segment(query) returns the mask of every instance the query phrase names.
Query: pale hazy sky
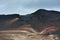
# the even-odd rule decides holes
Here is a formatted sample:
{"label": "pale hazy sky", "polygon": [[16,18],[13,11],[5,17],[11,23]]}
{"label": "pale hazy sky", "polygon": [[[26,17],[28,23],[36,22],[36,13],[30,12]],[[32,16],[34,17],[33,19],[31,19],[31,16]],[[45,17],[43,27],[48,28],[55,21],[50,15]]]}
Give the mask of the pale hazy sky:
{"label": "pale hazy sky", "polygon": [[15,14],[15,13],[23,15],[31,13],[39,9],[45,9],[58,10],[60,11],[60,0],[0,0],[0,14]]}

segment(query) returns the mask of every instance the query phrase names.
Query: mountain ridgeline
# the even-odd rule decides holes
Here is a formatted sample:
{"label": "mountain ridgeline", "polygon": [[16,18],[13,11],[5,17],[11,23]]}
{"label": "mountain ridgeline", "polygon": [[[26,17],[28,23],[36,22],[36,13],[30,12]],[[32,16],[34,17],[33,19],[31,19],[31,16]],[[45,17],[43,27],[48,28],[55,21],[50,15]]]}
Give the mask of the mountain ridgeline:
{"label": "mountain ridgeline", "polygon": [[51,10],[40,9],[35,12],[30,14],[24,15],[15,14],[7,15],[0,15],[0,30],[1,30],[5,29],[3,30],[9,29],[18,28],[22,26],[23,25],[31,25],[33,27],[31,28],[37,29],[47,26],[55,26],[59,27],[60,25],[60,12]]}

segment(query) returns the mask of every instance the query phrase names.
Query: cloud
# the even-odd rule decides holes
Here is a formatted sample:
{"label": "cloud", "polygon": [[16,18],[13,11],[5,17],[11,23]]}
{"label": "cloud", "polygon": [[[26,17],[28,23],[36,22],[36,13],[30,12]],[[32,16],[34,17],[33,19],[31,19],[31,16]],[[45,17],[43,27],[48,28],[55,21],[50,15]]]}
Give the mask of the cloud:
{"label": "cloud", "polygon": [[4,4],[0,4],[0,8],[4,8],[6,6]]}
{"label": "cloud", "polygon": [[60,1],[58,0],[38,0],[37,2],[33,1],[33,2],[28,4],[28,5],[25,6],[28,7],[43,7],[44,9],[44,7],[48,8],[53,7],[60,7],[59,3],[60,5]]}
{"label": "cloud", "polygon": [[60,0],[0,0],[0,13],[6,13],[4,14],[15,13],[24,14],[28,14],[33,12],[41,8],[42,10],[42,8],[45,9],[58,10],[60,10],[60,6],[59,3],[60,5]]}

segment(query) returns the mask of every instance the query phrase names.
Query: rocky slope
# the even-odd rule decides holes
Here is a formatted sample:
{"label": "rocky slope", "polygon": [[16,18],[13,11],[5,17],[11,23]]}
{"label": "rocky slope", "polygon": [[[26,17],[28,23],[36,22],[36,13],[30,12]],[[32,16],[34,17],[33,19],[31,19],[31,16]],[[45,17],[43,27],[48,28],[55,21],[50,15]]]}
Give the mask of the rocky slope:
{"label": "rocky slope", "polygon": [[[11,15],[0,15],[0,39],[4,40],[60,40],[59,37],[60,39],[60,12],[51,10],[40,9],[35,12],[30,14],[24,15],[13,14]],[[10,38],[11,39],[9,39],[9,38]]]}

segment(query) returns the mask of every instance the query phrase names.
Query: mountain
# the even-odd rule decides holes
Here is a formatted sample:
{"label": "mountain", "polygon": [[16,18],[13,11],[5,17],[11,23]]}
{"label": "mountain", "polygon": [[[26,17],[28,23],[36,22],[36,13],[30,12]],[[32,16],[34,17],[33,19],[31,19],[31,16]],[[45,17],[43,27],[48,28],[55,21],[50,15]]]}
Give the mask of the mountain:
{"label": "mountain", "polygon": [[42,28],[40,29],[44,28],[45,25],[45,27],[50,26],[60,26],[59,23],[60,25],[60,12],[51,10],[40,9],[35,12],[31,14],[29,15],[31,15],[31,19],[30,22],[33,28],[34,27],[36,29]]}
{"label": "mountain", "polygon": [[56,27],[60,28],[59,25],[60,27],[59,23],[60,25],[60,12],[51,10],[40,9],[35,12],[30,14],[24,15],[15,14],[7,15],[0,15],[0,27],[1,31],[3,29],[7,30],[10,29],[16,29],[21,27],[22,26],[27,25],[31,25],[32,28],[39,31],[47,27],[52,26],[56,26],[54,27],[58,26]]}

